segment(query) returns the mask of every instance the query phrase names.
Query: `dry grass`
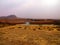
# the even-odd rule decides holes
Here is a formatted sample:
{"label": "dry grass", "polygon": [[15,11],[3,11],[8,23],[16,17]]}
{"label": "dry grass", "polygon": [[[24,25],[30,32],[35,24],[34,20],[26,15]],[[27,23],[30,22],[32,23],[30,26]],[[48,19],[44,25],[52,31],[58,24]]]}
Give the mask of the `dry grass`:
{"label": "dry grass", "polygon": [[19,25],[5,27],[4,28],[0,28],[0,45],[60,45],[60,27],[58,31],[58,26],[56,25],[30,25],[18,24]]}

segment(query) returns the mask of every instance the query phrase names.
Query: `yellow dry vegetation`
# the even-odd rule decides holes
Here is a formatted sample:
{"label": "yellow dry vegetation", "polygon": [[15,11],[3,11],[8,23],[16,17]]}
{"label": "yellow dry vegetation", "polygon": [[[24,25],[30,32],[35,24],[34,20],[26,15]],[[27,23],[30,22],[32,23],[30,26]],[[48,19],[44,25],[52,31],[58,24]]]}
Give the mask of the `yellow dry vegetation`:
{"label": "yellow dry vegetation", "polygon": [[29,25],[21,24],[17,24],[17,25],[5,27],[4,28],[0,28],[0,45],[60,45],[60,29],[58,25],[31,25],[33,24]]}

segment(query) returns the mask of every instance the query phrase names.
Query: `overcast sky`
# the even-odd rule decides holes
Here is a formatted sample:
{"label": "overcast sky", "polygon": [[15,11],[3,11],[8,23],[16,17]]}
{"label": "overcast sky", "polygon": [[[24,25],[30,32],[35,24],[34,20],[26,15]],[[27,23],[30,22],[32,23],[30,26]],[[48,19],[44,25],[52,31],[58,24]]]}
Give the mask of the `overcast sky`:
{"label": "overcast sky", "polygon": [[41,18],[48,19],[46,18],[53,19],[60,19],[60,0],[0,0],[0,16],[7,16],[11,14],[14,14],[19,17],[28,18]]}

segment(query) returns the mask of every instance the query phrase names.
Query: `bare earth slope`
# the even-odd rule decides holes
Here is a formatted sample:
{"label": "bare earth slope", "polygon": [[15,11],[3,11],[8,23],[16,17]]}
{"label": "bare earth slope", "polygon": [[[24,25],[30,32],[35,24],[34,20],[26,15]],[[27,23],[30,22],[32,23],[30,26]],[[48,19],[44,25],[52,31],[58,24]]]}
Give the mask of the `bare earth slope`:
{"label": "bare earth slope", "polygon": [[56,28],[59,26],[55,25],[30,25],[18,24],[19,25],[5,27],[4,28],[0,28],[0,45],[60,45],[60,28]]}

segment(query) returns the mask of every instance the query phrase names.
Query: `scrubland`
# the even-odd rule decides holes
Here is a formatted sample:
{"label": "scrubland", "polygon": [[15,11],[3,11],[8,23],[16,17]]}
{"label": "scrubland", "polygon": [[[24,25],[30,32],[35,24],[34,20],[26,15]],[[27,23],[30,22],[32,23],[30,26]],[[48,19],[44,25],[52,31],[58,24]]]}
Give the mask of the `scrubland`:
{"label": "scrubland", "polygon": [[29,25],[21,24],[16,24],[18,25],[9,26],[1,28],[0,29],[0,45],[60,45],[60,26],[58,25],[32,25],[34,24]]}

